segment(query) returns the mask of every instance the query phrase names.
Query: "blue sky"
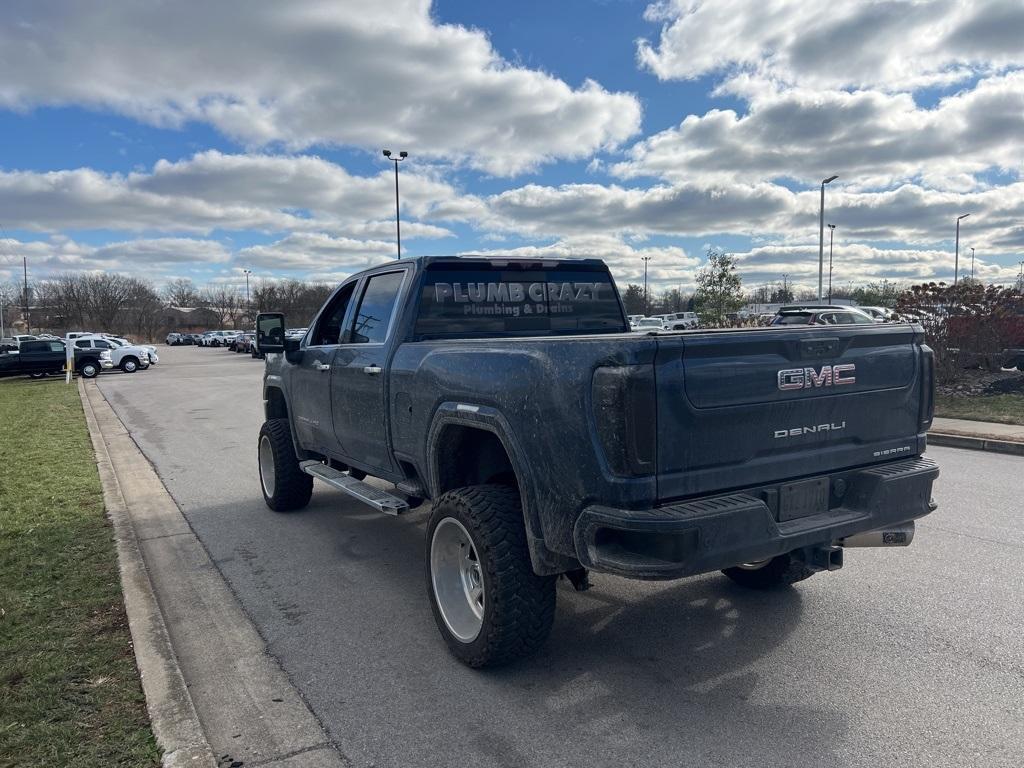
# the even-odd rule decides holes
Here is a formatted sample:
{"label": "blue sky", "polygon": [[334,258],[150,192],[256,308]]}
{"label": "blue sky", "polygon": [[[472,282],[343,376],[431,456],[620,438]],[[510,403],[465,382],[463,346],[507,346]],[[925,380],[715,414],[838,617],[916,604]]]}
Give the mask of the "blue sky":
{"label": "blue sky", "polygon": [[760,0],[561,0],[557,2],[482,3],[459,0],[334,0],[187,2],[32,3],[16,0],[0,25],[0,240],[0,281],[13,278],[23,256],[38,280],[66,271],[115,270],[144,276],[158,284],[176,277],[241,285],[245,268],[267,279],[287,277],[330,281],[394,255],[393,184],[381,147],[410,151],[402,170],[404,252],[599,256],[609,261],[620,283],[639,280],[645,255],[656,287],[691,286],[708,245],[732,251],[750,288],[787,278],[805,288],[816,284],[818,183],[825,175],[840,174],[828,191],[828,221],[836,223],[837,281],[843,284],[885,279],[914,282],[952,278],[953,220],[966,211],[960,254],[977,248],[977,274],[988,281],[1011,282],[1024,258],[1024,185],[1020,180],[1024,126],[1024,10],[1018,2],[939,0],[879,4],[837,0],[826,8]]}

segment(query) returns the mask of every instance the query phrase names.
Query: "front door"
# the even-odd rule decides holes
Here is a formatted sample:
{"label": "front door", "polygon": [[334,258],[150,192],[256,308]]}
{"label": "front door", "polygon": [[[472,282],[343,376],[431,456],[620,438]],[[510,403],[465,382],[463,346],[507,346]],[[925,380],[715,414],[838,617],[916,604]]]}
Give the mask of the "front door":
{"label": "front door", "polygon": [[407,270],[402,269],[373,275],[367,278],[357,309],[350,320],[335,359],[331,382],[335,432],[345,455],[358,465],[371,469],[392,470],[393,466],[388,445],[386,387],[386,360],[399,297]]}
{"label": "front door", "polygon": [[356,285],[354,281],[342,286],[320,314],[304,340],[299,363],[291,369],[290,376],[291,406],[294,426],[299,443],[304,448],[326,453],[337,449],[332,425],[331,388],[331,373],[344,319]]}

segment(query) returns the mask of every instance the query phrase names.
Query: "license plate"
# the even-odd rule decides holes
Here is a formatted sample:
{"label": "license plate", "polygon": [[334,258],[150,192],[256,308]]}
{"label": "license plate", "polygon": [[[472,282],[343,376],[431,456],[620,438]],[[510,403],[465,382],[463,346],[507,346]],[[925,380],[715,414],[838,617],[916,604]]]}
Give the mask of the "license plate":
{"label": "license plate", "polygon": [[804,480],[782,485],[780,489],[779,504],[779,522],[808,516],[828,511],[830,483],[827,477]]}

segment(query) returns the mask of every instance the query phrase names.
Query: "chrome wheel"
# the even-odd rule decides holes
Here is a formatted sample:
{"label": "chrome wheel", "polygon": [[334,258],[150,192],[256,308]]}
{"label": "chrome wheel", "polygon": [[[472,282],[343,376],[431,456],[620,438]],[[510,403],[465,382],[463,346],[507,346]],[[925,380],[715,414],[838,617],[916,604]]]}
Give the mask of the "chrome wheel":
{"label": "chrome wheel", "polygon": [[134,373],[137,369],[137,363],[133,360],[129,359],[124,361],[122,365],[123,370],[127,373]]}
{"label": "chrome wheel", "polygon": [[86,378],[94,378],[98,374],[98,370],[96,366],[90,363],[86,363],[81,370],[82,375]]}
{"label": "chrome wheel", "polygon": [[452,634],[462,643],[471,643],[479,634],[482,626],[485,607],[485,589],[481,566],[476,546],[465,527],[458,520],[447,516],[436,525],[431,542],[430,565],[432,588],[445,624]]}
{"label": "chrome wheel", "polygon": [[273,448],[269,437],[263,436],[260,441],[259,446],[258,455],[260,475],[263,491],[268,498],[274,496],[276,478]]}

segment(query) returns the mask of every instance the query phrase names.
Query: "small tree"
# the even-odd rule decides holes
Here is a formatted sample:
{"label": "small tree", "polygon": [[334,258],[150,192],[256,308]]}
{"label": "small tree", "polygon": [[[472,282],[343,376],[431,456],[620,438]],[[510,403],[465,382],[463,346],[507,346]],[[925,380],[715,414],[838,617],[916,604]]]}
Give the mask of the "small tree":
{"label": "small tree", "polygon": [[697,290],[695,296],[696,310],[704,324],[721,325],[727,322],[727,315],[739,309],[744,303],[741,278],[736,272],[735,261],[731,256],[717,249],[709,248],[706,254],[708,263],[697,272]]}

